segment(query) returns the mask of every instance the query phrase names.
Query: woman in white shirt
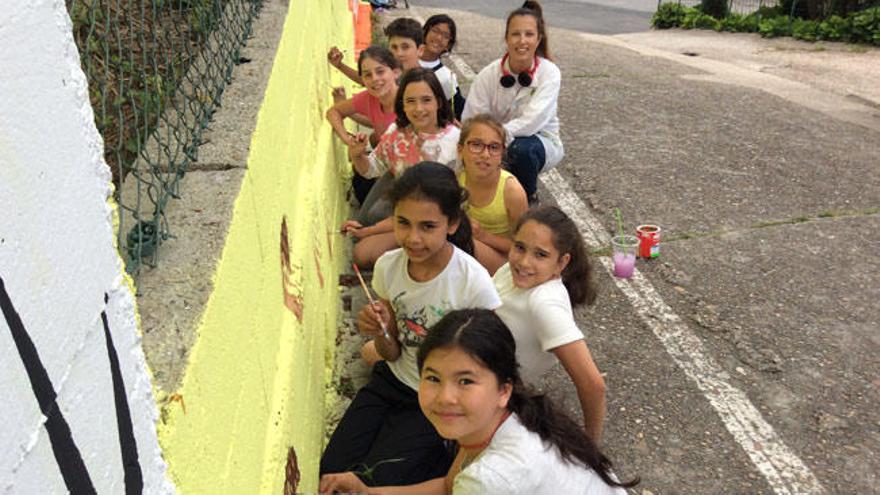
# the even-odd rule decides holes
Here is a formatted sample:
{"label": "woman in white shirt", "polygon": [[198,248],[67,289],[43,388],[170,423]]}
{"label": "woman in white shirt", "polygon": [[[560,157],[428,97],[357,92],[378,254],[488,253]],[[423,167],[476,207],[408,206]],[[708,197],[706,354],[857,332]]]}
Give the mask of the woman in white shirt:
{"label": "woman in white shirt", "polygon": [[524,187],[531,203],[537,201],[536,193],[538,173],[557,165],[565,154],[559,134],[559,123],[557,115],[557,103],[561,82],[561,73],[551,58],[541,7],[537,1],[529,0],[508,15],[505,36],[507,51],[504,56],[482,69],[472,83],[462,117],[463,121],[477,114],[487,113],[502,123],[508,132],[508,167]]}

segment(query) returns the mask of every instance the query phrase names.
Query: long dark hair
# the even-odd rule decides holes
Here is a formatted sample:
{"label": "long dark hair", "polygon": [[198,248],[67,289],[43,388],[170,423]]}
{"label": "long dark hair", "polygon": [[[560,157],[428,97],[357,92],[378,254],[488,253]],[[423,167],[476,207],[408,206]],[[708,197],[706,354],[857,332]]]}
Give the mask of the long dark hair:
{"label": "long dark hair", "polygon": [[397,178],[387,196],[393,205],[406,198],[423,199],[436,203],[450,223],[459,221],[459,225],[456,231],[447,237],[450,242],[470,255],[474,255],[474,246],[470,221],[462,208],[467,198],[468,192],[460,186],[453,171],[446,166],[436,162],[423,161],[407,169]]}
{"label": "long dark hair", "polygon": [[429,31],[435,26],[441,24],[445,24],[449,27],[450,33],[450,37],[447,48],[446,53],[450,53],[452,50],[456,42],[457,30],[456,25],[452,18],[445,14],[436,14],[427,19],[423,27],[423,35],[426,40]]}
{"label": "long dark hair", "polygon": [[440,348],[457,348],[466,353],[491,371],[496,377],[500,385],[510,383],[513,389],[506,409],[516,414],[525,428],[539,435],[542,440],[556,447],[564,460],[572,464],[581,465],[595,472],[608,486],[633,487],[639,482],[638,478],[625,483],[615,480],[611,474],[612,463],[599,449],[579,424],[555,406],[548,397],[536,394],[524,386],[519,375],[515,353],[516,347],[515,341],[509,329],[493,311],[485,309],[464,309],[449,312],[431,328],[418,350],[417,362],[420,373],[427,357],[433,350]]}
{"label": "long dark hair", "polygon": [[404,111],[404,94],[407,86],[412,83],[421,81],[427,83],[431,90],[438,104],[437,117],[437,123],[440,129],[444,128],[453,121],[454,115],[450,103],[446,98],[441,85],[432,69],[418,68],[414,68],[406,71],[400,80],[398,91],[395,100],[396,122],[398,129],[403,129],[410,124],[410,122]]}
{"label": "long dark hair", "polygon": [[570,257],[569,263],[562,272],[561,277],[569,295],[570,301],[573,306],[585,303],[589,305],[594,303],[597,296],[592,263],[586,249],[584,241],[575,224],[562,210],[554,206],[541,206],[527,211],[520,217],[513,231],[514,236],[526,221],[534,221],[548,227],[553,234],[552,241],[560,256],[568,253]]}
{"label": "long dark hair", "polygon": [[531,16],[536,20],[537,28],[541,39],[536,50],[536,54],[548,60],[553,60],[550,51],[545,24],[540,3],[536,0],[526,0],[521,7],[511,12],[507,18],[505,32],[505,41],[508,34],[510,23],[512,18],[518,16]]}
{"label": "long dark hair", "polygon": [[358,74],[362,76],[362,64],[367,59],[371,59],[392,69],[400,69],[401,67],[400,63],[396,60],[391,52],[385,47],[374,45],[372,45],[362,51],[358,60]]}

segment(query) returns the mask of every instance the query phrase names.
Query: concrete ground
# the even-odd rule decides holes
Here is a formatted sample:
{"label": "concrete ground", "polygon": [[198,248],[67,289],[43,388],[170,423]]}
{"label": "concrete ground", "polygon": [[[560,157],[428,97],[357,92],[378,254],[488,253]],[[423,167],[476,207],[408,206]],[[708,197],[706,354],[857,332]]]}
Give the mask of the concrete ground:
{"label": "concrete ground", "polygon": [[[638,474],[643,480],[634,493],[794,493],[824,490],[829,493],[875,493],[880,469],[880,360],[880,310],[871,302],[879,292],[880,204],[880,96],[876,84],[880,50],[832,43],[819,44],[699,31],[642,32],[608,36],[550,27],[551,46],[564,75],[559,108],[567,157],[556,175],[545,174],[544,203],[556,202],[551,193],[564,181],[606,233],[615,229],[611,209],[621,207],[628,230],[640,223],[657,223],[664,228],[660,259],[638,263],[644,281],[618,284],[600,263],[598,304],[577,311],[578,321],[608,384],[608,414],[604,446],[623,476]],[[476,71],[503,53],[501,16],[470,11],[443,9],[459,23],[459,57]],[[575,391],[559,367],[547,376],[544,385],[578,415]],[[662,330],[670,320],[675,331],[695,338],[680,354]],[[390,11],[387,16],[417,15],[424,19],[441,10],[417,0],[410,11]],[[569,10],[567,26],[578,27],[575,10]],[[717,392],[700,373],[711,375],[709,383],[738,393]],[[712,364],[694,372],[693,362]]]}
{"label": "concrete ground", "polygon": [[198,159],[190,168],[181,184],[180,198],[170,202],[167,209],[168,222],[174,237],[164,242],[159,250],[159,265],[155,268],[143,267],[137,281],[139,310],[145,355],[154,376],[154,383],[161,395],[173,393],[180,384],[186,365],[190,348],[197,338],[195,333],[208,298],[213,290],[212,278],[223,248],[232,213],[233,203],[238,194],[247,165],[251,136],[255,128],[257,115],[274,61],[288,7],[286,0],[266,0],[252,27],[252,34],[241,53],[242,63],[235,67],[232,80],[222,95],[221,104],[203,137],[203,145],[199,148]]}

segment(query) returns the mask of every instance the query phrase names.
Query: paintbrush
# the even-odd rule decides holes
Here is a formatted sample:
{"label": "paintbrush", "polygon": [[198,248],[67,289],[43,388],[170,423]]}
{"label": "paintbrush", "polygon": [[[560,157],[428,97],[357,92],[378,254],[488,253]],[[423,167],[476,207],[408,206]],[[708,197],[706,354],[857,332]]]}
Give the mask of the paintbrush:
{"label": "paintbrush", "polygon": [[[375,309],[376,303],[372,297],[358,267],[356,263],[352,263],[352,265],[371,306]],[[380,318],[377,319],[382,329],[385,338],[390,341],[392,340],[385,324]]]}

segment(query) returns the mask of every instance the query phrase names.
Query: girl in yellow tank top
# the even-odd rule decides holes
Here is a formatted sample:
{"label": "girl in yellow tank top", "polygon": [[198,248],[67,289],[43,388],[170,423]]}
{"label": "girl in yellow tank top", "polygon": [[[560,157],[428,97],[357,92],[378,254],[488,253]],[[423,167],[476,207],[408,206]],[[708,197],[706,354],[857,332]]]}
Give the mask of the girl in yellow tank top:
{"label": "girl in yellow tank top", "polygon": [[519,217],[528,209],[527,197],[523,188],[514,176],[502,168],[502,160],[505,152],[506,132],[500,124],[488,115],[477,115],[464,122],[461,130],[458,148],[459,160],[463,167],[458,180],[468,192],[469,198],[465,209],[471,220],[475,247],[475,258],[492,274],[505,263],[512,243],[510,234]]}

